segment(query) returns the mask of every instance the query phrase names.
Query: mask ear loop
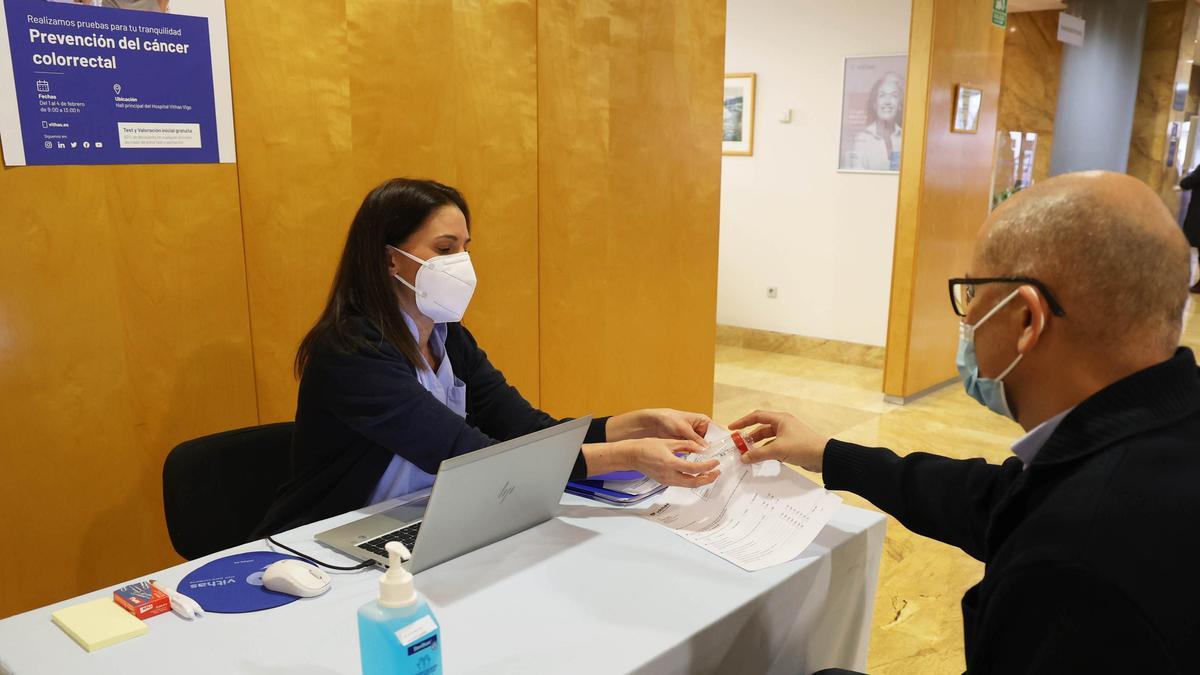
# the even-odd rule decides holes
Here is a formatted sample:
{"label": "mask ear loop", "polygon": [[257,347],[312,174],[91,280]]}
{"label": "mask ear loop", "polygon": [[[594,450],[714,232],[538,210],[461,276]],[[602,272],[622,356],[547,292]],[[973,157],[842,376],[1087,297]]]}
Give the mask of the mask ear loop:
{"label": "mask ear loop", "polygon": [[970,327],[973,331],[982,325],[999,311],[1004,306],[1019,294],[1020,288],[1017,288],[989,311],[977,322]]}
{"label": "mask ear loop", "polygon": [[402,255],[407,257],[413,261],[424,267],[428,265],[428,261],[420,259],[412,254],[387,243],[386,247],[391,249]]}
{"label": "mask ear loop", "polygon": [[1002,382],[1007,375],[1018,365],[1023,358],[1024,354],[1018,354],[1014,360],[1003,372],[993,379],[997,382]]}
{"label": "mask ear loop", "polygon": [[[427,292],[418,290],[414,285],[408,282],[398,273],[391,275],[398,281],[414,292],[417,296],[425,297],[429,294]],[[409,253],[387,243],[385,246],[411,259],[424,267],[427,263]]]}
{"label": "mask ear loop", "polygon": [[[1024,354],[1019,353],[1014,361],[999,375],[994,379],[998,382],[1002,382],[1005,377],[1018,365],[1023,358]],[[1046,323],[1045,314],[1043,313],[1040,318],[1039,337],[1044,331]],[[1019,290],[1018,288],[1014,293],[1009,296],[1010,300]],[[1003,303],[995,308],[998,309]],[[989,318],[992,313],[989,313]],[[994,313],[995,309],[992,310]]]}
{"label": "mask ear loop", "polygon": [[414,292],[417,296],[421,297],[425,297],[429,294],[427,292],[419,290],[414,286],[405,280],[399,273],[393,275],[394,278],[401,283]]}

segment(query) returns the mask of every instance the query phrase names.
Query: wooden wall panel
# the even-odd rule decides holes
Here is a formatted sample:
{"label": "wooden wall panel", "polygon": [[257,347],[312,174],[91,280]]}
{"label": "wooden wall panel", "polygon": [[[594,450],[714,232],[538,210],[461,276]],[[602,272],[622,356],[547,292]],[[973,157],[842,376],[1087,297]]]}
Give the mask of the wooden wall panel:
{"label": "wooden wall panel", "polygon": [[[439,3],[351,0],[344,3],[320,3],[300,13],[281,3],[250,3],[230,7],[230,36],[234,45],[234,80],[248,268],[260,410],[265,423],[294,417],[297,383],[291,372],[296,347],[323,307],[354,211],[369,189],[391,176],[427,177],[454,185],[465,191],[475,219],[472,249],[481,284],[466,320],[498,367],[535,403],[538,395],[536,185],[536,54],[533,0]],[[261,25],[275,26],[268,36],[258,35]],[[292,50],[286,61],[270,56]]]}
{"label": "wooden wall panel", "polygon": [[571,0],[542,0],[538,6],[538,72],[539,206],[541,273],[541,389],[543,406],[555,414],[607,414],[644,406],[663,405],[709,411],[712,405],[720,161],[721,100],[723,84],[724,3],[719,0],[673,3],[619,1],[578,3]]}
{"label": "wooden wall panel", "polygon": [[386,178],[397,176],[428,177],[456,186],[464,192],[473,213],[471,255],[480,281],[465,321],[493,362],[531,402],[538,402],[537,88],[536,7],[534,0],[381,3],[364,0],[350,3],[352,121],[355,180],[361,194]]}
{"label": "wooden wall panel", "polygon": [[168,450],[184,439],[256,422],[235,166],[31,167],[0,170],[0,349],[0,542],[0,618],[178,562],[167,538],[161,501],[161,467]]}
{"label": "wooden wall panel", "polygon": [[[957,319],[949,305],[945,281],[966,271],[976,234],[988,212],[1004,35],[1004,30],[991,24],[991,3],[950,0],[914,0],[910,50],[908,110],[924,109],[924,116],[906,116],[888,338],[884,388],[889,396],[907,397],[956,377],[954,361],[957,345]],[[950,132],[955,85],[962,83],[982,88],[983,98],[977,134],[963,134]],[[911,99],[917,92],[926,94],[923,102]],[[917,125],[926,125],[923,136]]]}
{"label": "wooden wall panel", "polygon": [[914,302],[913,289],[915,259],[919,229],[914,225],[922,219],[922,203],[920,197],[925,180],[925,159],[929,111],[928,103],[931,80],[934,1],[914,1],[912,11],[904,122],[902,130],[901,166],[897,207],[897,224],[894,245],[892,283],[889,306],[889,319],[885,353],[884,376],[885,394],[899,396],[908,371],[907,354]]}
{"label": "wooden wall panel", "polygon": [[238,140],[239,178],[259,411],[262,423],[294,419],[297,384],[291,370],[298,342],[317,317],[325,299],[350,221],[365,191],[352,180],[354,159],[350,111],[349,59],[345,5],[341,2],[306,3],[303,12],[288,2],[241,2],[227,5],[235,122]]}

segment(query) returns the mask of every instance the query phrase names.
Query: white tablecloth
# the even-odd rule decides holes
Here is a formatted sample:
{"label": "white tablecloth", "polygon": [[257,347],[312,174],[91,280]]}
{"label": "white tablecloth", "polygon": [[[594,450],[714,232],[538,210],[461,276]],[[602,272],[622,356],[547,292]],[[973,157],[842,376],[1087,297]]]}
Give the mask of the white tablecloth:
{"label": "white tablecloth", "polygon": [[[773,673],[795,675],[833,666],[864,670],[885,522],[882,515],[843,505],[813,545],[800,558],[781,566],[750,574],[702,550],[656,524],[567,495],[559,518],[416,575],[416,587],[429,599],[442,627],[444,666],[449,675],[469,673],[649,673]],[[214,675],[227,673],[324,675],[360,673],[356,609],[376,596],[378,570],[334,574],[333,588],[323,596],[301,600],[273,610],[247,614],[208,614],[190,623],[171,613],[147,619],[149,634],[88,654],[50,621],[52,610],[111,594],[112,587],[0,621],[0,672],[14,674],[157,673]],[[311,540],[314,533],[379,509],[375,507],[296,529],[279,537],[282,542],[335,564],[349,560]],[[173,586],[198,565],[231,552],[266,549],[262,541],[140,577],[158,579]]]}

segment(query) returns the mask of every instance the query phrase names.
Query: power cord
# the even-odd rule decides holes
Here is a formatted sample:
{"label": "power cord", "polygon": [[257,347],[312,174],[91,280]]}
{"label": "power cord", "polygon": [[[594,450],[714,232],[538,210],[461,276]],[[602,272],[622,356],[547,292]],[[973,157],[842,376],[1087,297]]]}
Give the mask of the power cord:
{"label": "power cord", "polygon": [[309,555],[300,552],[275,540],[271,536],[267,536],[266,540],[275,546],[283,549],[301,558],[319,566],[329,569],[343,571],[358,571],[375,565],[375,562],[369,560],[353,566],[340,566],[328,564],[318,560]]}

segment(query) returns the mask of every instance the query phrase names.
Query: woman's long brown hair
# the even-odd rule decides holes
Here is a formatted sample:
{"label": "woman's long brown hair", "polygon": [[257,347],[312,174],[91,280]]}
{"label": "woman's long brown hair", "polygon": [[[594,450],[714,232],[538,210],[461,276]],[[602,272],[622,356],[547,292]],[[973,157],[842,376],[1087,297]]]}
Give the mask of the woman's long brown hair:
{"label": "woman's long brown hair", "polygon": [[394,346],[413,364],[422,363],[416,343],[403,319],[395,291],[395,282],[388,271],[387,245],[399,248],[439,208],[452,205],[460,209],[470,227],[470,215],[466,201],[457,189],[430,180],[395,178],[382,183],[366,196],[351,225],[326,305],[316,322],[300,343],[294,363],[295,375],[300,378],[317,348],[327,348],[349,353],[364,349],[378,349],[380,345],[371,343],[351,327],[351,319],[356,316],[364,317],[378,328],[383,338]]}

